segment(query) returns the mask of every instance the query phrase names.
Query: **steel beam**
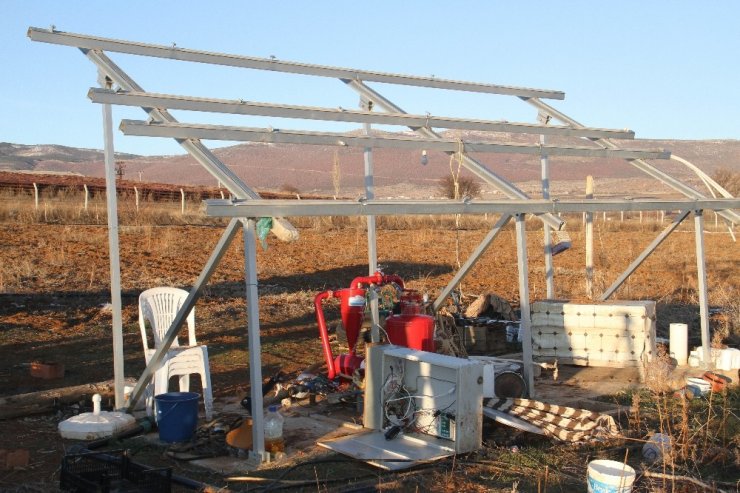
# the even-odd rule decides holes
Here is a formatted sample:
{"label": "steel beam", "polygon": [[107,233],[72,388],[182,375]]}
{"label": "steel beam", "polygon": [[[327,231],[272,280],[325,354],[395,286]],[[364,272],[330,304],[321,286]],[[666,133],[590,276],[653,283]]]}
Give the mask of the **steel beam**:
{"label": "steel beam", "polygon": [[[593,299],[593,288],[594,271],[593,248],[594,233],[593,222],[593,212],[588,210],[585,214],[585,265],[586,295],[590,301]],[[591,174],[586,177],[586,200],[593,200],[593,178]]]}
{"label": "steel beam", "polygon": [[[102,108],[102,113],[104,140],[104,151],[106,194],[108,233],[110,286],[112,313],[112,336],[115,409],[121,409],[124,405],[124,378],[125,377],[123,343],[122,314],[121,286],[117,202],[114,142],[111,105],[105,104]],[[101,85],[108,86],[111,81],[101,72],[98,77]]]}
{"label": "steel beam", "polygon": [[[552,249],[552,232],[550,227],[547,223],[543,223],[544,262],[545,266],[546,294],[548,299],[555,299],[554,274],[554,269]],[[550,200],[550,183],[549,160],[547,154],[543,153],[540,158],[541,166],[541,175],[542,195],[543,199]],[[546,135],[540,135],[540,144],[545,147],[546,141]],[[548,118],[542,119],[547,122]]]}
{"label": "steel beam", "polygon": [[[121,120],[120,130],[126,135],[157,137],[170,137],[178,139],[203,139],[208,140],[273,143],[323,145],[436,150],[452,153],[460,149],[461,144],[460,140],[429,137],[377,136],[353,135],[330,132],[315,132],[185,123],[159,123],[136,120]],[[609,158],[621,157],[627,159],[642,157],[654,159],[670,159],[670,151],[619,150],[597,149],[586,147],[545,146],[535,145],[473,141],[462,141],[462,148],[465,153],[485,152],[539,155],[544,152],[552,156],[575,156]]]}
{"label": "steel beam", "polygon": [[356,79],[365,81],[463,91],[529,97],[537,97],[562,100],[566,95],[561,91],[461,81],[354,69],[319,65],[288,61],[282,61],[275,58],[261,58],[188,49],[177,47],[174,43],[170,46],[141,43],[30,27],[27,34],[31,40],[81,48],[201,63],[288,73],[337,78]]}
{"label": "steel beam", "polygon": [[[464,154],[462,157],[463,165],[477,177],[501,191],[508,197],[514,199],[529,199],[529,196],[519,189],[509,181],[493,172],[476,160]],[[379,106],[388,112],[401,113],[406,112],[380,94],[359,81],[345,79],[341,81],[367,99],[373,101],[375,106]],[[561,219],[550,214],[539,216],[541,220],[558,230],[565,224]],[[423,137],[441,139],[441,136],[432,130],[424,127],[408,127]]]}
{"label": "steel beam", "polygon": [[202,294],[202,290],[214,272],[239,228],[241,222],[237,219],[232,219],[226,228],[196,281],[164,336],[160,347],[156,349],[149,362],[139,378],[132,393],[127,411],[132,413],[135,403],[139,400],[152,377],[160,365],[163,359],[186,320],[188,315]]}
{"label": "steel beam", "polygon": [[652,254],[655,250],[681,223],[689,214],[691,210],[687,209],[676,216],[670,225],[661,232],[645,249],[628,267],[617,279],[599,298],[600,301],[606,301],[644,261],[648,256]]}
{"label": "steel beam", "polygon": [[699,295],[700,324],[702,347],[702,364],[704,368],[713,369],[714,365],[711,356],[709,324],[708,290],[705,259],[703,210],[697,208],[694,212],[695,239],[698,283],[697,288]]}
{"label": "steel beam", "polygon": [[[707,197],[675,178],[659,170],[650,164],[641,159],[628,159],[628,162],[642,171],[672,188],[693,199],[703,199]],[[526,102],[566,124],[576,128],[583,128],[584,126],[568,116],[536,98],[521,98]],[[740,215],[736,212],[727,210],[717,212],[733,223],[740,223]],[[594,142],[601,147],[605,149],[619,149],[618,145],[606,139],[595,139]]]}
{"label": "steel beam", "polygon": [[486,252],[492,243],[501,231],[512,218],[511,214],[504,214],[496,223],[492,229],[481,242],[474,251],[460,268],[453,278],[442,291],[433,303],[433,311],[437,313],[442,304],[478,261],[482,255]]}
{"label": "steel beam", "polygon": [[489,213],[512,214],[574,213],[606,211],[649,211],[685,209],[722,210],[740,208],[740,198],[733,199],[679,200],[641,200],[608,199],[544,200],[538,199],[516,200],[472,200],[456,201],[439,199],[435,200],[363,200],[359,201],[337,200],[263,200],[233,201],[218,199],[205,200],[206,214],[215,217],[226,217],[319,216],[446,214],[484,214]]}
{"label": "steel beam", "polygon": [[251,414],[253,421],[252,432],[253,444],[251,452],[253,459],[261,461],[269,458],[265,450],[264,433],[264,416],[262,386],[261,351],[259,312],[259,303],[258,282],[256,268],[256,248],[257,240],[255,230],[255,220],[242,220],[243,226],[244,251],[245,259],[245,277],[246,295],[248,348],[251,404]]}
{"label": "steel beam", "polygon": [[520,324],[523,335],[522,343],[523,357],[523,376],[527,385],[527,393],[529,398],[534,398],[533,351],[532,344],[530,307],[529,296],[527,243],[525,214],[516,214],[516,236],[518,267],[518,278],[520,318]]}
{"label": "steel beam", "polygon": [[626,129],[580,128],[513,122],[458,118],[428,115],[416,115],[401,113],[381,113],[364,110],[359,111],[355,110],[255,102],[250,101],[209,98],[140,92],[125,92],[91,88],[87,95],[92,102],[129,106],[166,108],[172,110],[178,110],[285,118],[391,125],[498,132],[554,135],[568,137],[634,139],[634,132]]}
{"label": "steel beam", "polygon": [[[368,261],[368,275],[372,275],[378,270],[377,251],[376,216],[366,215],[367,231]],[[371,200],[375,198],[374,178],[373,147],[365,147],[363,151],[365,198]],[[369,294],[370,308],[372,324],[371,329],[371,342],[380,342],[380,317],[377,291],[370,289]],[[370,123],[363,123],[363,133],[367,136],[371,135],[371,127]],[[371,110],[371,105],[365,100],[360,97],[360,108]]]}

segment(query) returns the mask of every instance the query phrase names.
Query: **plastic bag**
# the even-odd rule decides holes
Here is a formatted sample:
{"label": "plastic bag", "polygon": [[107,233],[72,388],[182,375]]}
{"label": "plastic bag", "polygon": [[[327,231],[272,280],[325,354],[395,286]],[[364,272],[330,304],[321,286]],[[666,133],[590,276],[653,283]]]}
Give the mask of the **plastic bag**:
{"label": "plastic bag", "polygon": [[273,224],[273,219],[270,217],[263,217],[258,220],[256,224],[257,235],[260,241],[263,250],[267,250],[268,246],[267,245],[266,239],[270,232],[272,228]]}

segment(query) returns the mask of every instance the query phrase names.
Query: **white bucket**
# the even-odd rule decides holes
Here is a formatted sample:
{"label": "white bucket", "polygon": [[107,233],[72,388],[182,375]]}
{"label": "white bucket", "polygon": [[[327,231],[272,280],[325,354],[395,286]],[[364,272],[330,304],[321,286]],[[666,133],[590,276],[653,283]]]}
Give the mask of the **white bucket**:
{"label": "white bucket", "polygon": [[670,353],[672,357],[676,359],[678,365],[683,366],[687,365],[688,361],[688,328],[687,324],[681,323],[671,323],[669,327]]}
{"label": "white bucket", "polygon": [[588,493],[628,493],[632,491],[632,487],[636,476],[635,470],[631,467],[618,461],[608,460],[595,460],[588,463],[587,476]]}

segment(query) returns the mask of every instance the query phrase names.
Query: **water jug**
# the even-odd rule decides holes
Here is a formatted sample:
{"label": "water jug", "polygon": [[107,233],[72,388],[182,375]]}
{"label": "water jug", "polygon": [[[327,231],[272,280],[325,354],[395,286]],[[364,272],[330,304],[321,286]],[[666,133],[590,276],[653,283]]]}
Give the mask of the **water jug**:
{"label": "water jug", "polygon": [[283,426],[284,420],[283,416],[279,413],[277,405],[270,405],[268,408],[268,412],[265,416],[264,426],[265,446],[265,450],[273,455],[280,452],[284,452]]}

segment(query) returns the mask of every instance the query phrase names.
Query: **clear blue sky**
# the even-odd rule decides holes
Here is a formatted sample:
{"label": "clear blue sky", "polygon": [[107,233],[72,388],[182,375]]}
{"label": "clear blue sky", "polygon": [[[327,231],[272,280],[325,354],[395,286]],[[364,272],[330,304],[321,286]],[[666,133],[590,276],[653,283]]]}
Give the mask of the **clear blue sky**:
{"label": "clear blue sky", "polygon": [[[604,1],[455,0],[289,1],[143,1],[111,2],[0,0],[0,141],[27,144],[49,143],[102,149],[101,109],[86,98],[88,88],[96,85],[95,68],[77,49],[29,41],[26,33],[29,26],[114,38],[189,48],[346,67],[483,82],[562,90],[567,99],[550,103],[585,125],[633,129],[639,138],[740,139],[740,30],[740,2],[735,0],[697,1],[640,0]],[[223,68],[110,53],[111,58],[148,91],[260,101],[354,108],[358,97],[337,80]],[[408,112],[533,122],[536,112],[523,102],[507,97],[378,85],[373,86]],[[141,154],[181,154],[180,147],[165,139],[125,137],[116,130],[116,150]],[[266,126],[266,121],[176,113],[180,120]],[[114,108],[115,125],[123,118],[144,119],[142,110]],[[308,128],[304,123],[270,121],[279,128]]]}

